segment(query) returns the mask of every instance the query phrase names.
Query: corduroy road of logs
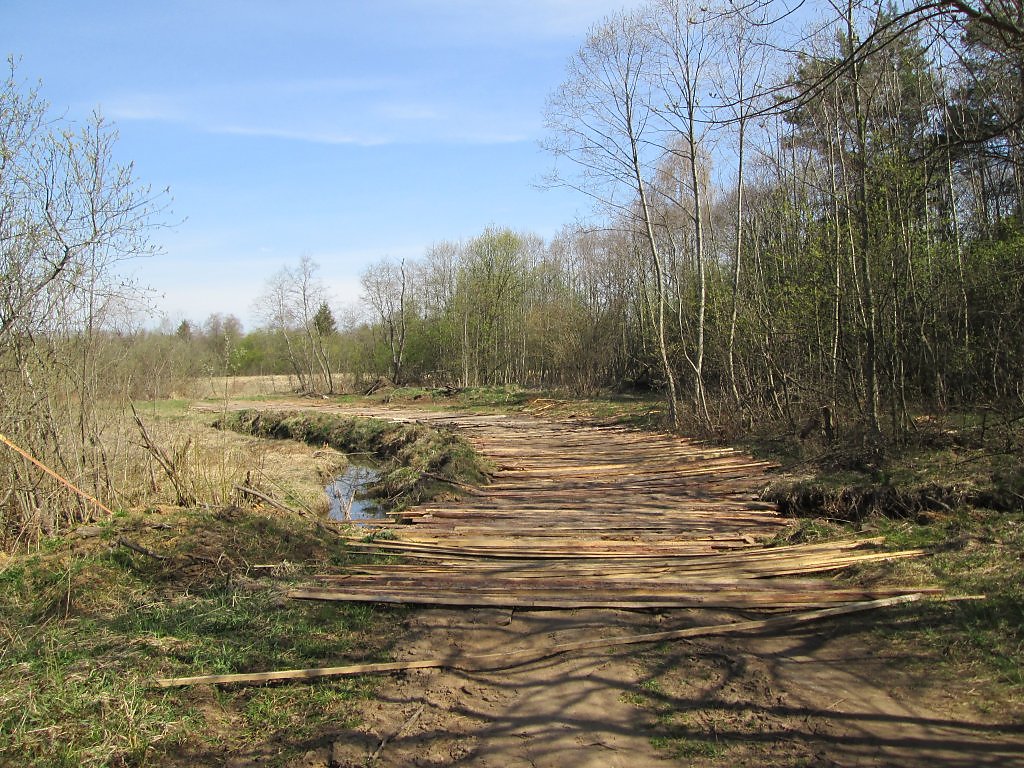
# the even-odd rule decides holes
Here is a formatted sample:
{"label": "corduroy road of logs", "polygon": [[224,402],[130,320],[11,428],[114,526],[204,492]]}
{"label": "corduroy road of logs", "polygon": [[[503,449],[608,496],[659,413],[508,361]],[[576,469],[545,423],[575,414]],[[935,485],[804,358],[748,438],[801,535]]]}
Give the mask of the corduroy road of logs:
{"label": "corduroy road of logs", "polygon": [[366,540],[365,531],[352,537],[349,545],[366,551],[402,556],[402,562],[351,568],[342,573],[323,573],[313,585],[290,592],[293,598],[306,599],[521,608],[711,608],[769,611],[805,610],[887,597],[906,591],[879,586],[853,588],[819,575],[862,563],[918,556],[920,551],[883,552],[875,539],[768,547],[765,543],[790,524],[757,497],[772,467],[731,449],[712,447],[675,436],[643,433],[623,428],[559,423],[528,416],[460,416],[394,411],[391,418],[427,420],[455,427],[499,467],[490,485],[464,493],[460,501],[414,508],[394,515],[387,536]]}

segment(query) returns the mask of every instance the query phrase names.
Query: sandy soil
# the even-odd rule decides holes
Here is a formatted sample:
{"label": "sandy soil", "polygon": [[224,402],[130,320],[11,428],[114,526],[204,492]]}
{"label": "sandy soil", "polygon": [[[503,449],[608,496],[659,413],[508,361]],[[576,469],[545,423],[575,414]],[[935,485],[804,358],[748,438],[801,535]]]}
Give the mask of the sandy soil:
{"label": "sandy soil", "polygon": [[[475,673],[427,669],[393,676],[384,683],[377,699],[363,705],[360,726],[325,732],[294,765],[309,768],[349,766],[638,767],[676,764],[714,766],[1024,766],[1024,732],[1020,712],[985,711],[986,697],[971,690],[971,682],[930,674],[942,660],[895,653],[865,627],[886,621],[886,616],[872,615],[811,626],[784,635],[701,639],[644,650],[631,649],[562,656],[499,672]],[[433,658],[445,654],[475,654],[735,620],[743,617],[722,612],[537,611],[424,609],[410,615],[397,659]],[[233,765],[263,764],[252,756],[238,756]]]}
{"label": "sandy soil", "polygon": [[[366,704],[359,727],[330,733],[295,766],[318,768],[345,766],[533,766],[540,768],[604,766],[638,768],[676,764],[716,766],[1024,766],[1024,730],[1006,712],[983,717],[962,690],[933,686],[917,664],[915,672],[903,665],[913,660],[882,656],[858,634],[860,627],[848,622],[782,636],[712,639],[643,651],[596,652],[552,659],[501,672],[415,671],[391,678],[375,701]],[[723,620],[725,615],[656,615],[609,611],[522,612],[442,609],[419,612],[410,619],[400,658],[435,657],[440,650],[483,654],[505,647],[523,647]]]}

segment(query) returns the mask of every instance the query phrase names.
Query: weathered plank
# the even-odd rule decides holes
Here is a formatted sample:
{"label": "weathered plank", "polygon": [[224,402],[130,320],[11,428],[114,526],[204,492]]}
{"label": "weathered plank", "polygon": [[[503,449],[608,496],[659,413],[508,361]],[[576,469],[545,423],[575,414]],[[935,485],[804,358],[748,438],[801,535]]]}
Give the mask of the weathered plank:
{"label": "weathered plank", "polygon": [[249,684],[275,681],[375,674],[418,669],[443,668],[477,671],[506,669],[541,660],[566,653],[686,639],[695,637],[782,630],[835,617],[854,614],[918,601],[927,597],[919,592],[882,599],[845,604],[840,606],[768,618],[610,638],[600,638],[539,648],[517,649],[471,656],[453,656],[411,661],[377,663],[255,673],[226,674],[157,679],[153,682],[157,687],[166,688],[205,684]]}
{"label": "weathered plank", "polygon": [[501,466],[490,484],[461,500],[396,513],[392,537],[367,542],[354,535],[345,543],[354,550],[402,557],[406,564],[354,567],[346,574],[323,574],[318,584],[292,593],[294,597],[458,605],[512,605],[522,607],[656,607],[711,606],[776,610],[886,595],[886,587],[867,592],[806,576],[868,563],[922,556],[921,550],[886,552],[868,548],[878,540],[858,540],[767,548],[760,544],[791,524],[757,496],[770,465],[739,452],[665,434],[649,434],[623,428],[557,424],[528,417],[417,416],[461,428],[471,443]]}

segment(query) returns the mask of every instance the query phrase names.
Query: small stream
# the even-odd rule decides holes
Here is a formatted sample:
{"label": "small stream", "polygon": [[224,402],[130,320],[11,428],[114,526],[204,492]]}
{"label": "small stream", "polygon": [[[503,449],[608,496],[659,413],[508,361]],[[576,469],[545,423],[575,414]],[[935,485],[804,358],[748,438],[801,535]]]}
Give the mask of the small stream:
{"label": "small stream", "polygon": [[385,513],[376,500],[365,496],[366,488],[380,477],[380,472],[372,467],[350,463],[336,479],[324,487],[329,503],[329,519],[341,521],[352,520],[380,519],[385,517]]}

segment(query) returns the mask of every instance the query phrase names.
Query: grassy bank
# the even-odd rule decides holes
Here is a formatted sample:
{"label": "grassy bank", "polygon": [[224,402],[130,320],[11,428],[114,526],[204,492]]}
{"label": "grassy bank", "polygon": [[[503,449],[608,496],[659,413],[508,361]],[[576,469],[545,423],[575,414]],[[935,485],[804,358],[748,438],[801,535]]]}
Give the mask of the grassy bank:
{"label": "grassy bank", "polygon": [[470,445],[452,430],[420,424],[399,423],[378,419],[354,418],[322,413],[244,410],[225,415],[217,423],[220,427],[264,438],[296,440],[317,446],[327,446],[344,453],[371,456],[380,464],[381,478],[368,489],[371,494],[384,498],[392,508],[450,495],[461,486],[479,484],[486,481],[490,466],[474,452]]}
{"label": "grassy bank", "polygon": [[1024,709],[1024,558],[1024,510],[1000,511],[963,504],[950,509],[900,517],[890,508],[885,513],[872,512],[854,521],[804,515],[796,520],[793,528],[772,543],[785,544],[801,541],[826,541],[855,534],[885,537],[885,547],[894,550],[916,548],[925,550],[926,557],[883,565],[862,566],[835,576],[838,580],[859,583],[881,582],[906,586],[939,585],[951,596],[976,596],[963,602],[937,603],[887,612],[885,618],[863,631],[874,634],[881,653],[914,650],[933,678],[954,681],[972,681],[972,694],[992,707],[1003,701]]}
{"label": "grassy bank", "polygon": [[[171,467],[177,482],[146,451],[122,490],[125,506],[112,518],[79,526],[24,550],[0,552],[0,764],[24,766],[154,766],[217,765],[236,759],[282,765],[309,749],[310,740],[352,724],[361,699],[371,695],[378,681],[367,678],[237,689],[205,687],[164,691],[151,687],[152,678],[344,664],[388,659],[403,612],[397,608],[290,601],[283,593],[319,569],[366,560],[351,552],[309,511],[327,511],[322,482],[345,460],[339,453],[288,441],[270,441],[213,429],[178,401],[138,406],[148,432]],[[241,482],[307,511],[302,516],[251,505],[233,490]],[[176,502],[183,487],[195,501],[186,508]]]}
{"label": "grassy bank", "polygon": [[49,541],[41,552],[0,560],[0,752],[10,764],[36,766],[206,765],[222,763],[227,756],[250,755],[277,764],[292,756],[304,738],[343,725],[354,717],[356,700],[372,694],[375,681],[362,679],[262,688],[158,691],[149,685],[153,677],[342,664],[386,659],[400,612],[364,605],[302,603],[285,599],[282,591],[319,567],[348,563],[353,558],[327,531],[296,517],[234,507],[217,510],[182,509],[172,507],[129,513],[99,525],[83,527],[62,541]]}
{"label": "grassy bank", "polygon": [[956,680],[973,680],[987,699],[1024,704],[1024,558],[1024,421],[983,411],[917,419],[916,431],[900,440],[872,446],[856,440],[826,442],[815,434],[801,439],[798,434],[748,435],[746,448],[779,464],[781,468],[762,496],[778,503],[782,513],[794,518],[795,527],[777,542],[824,540],[860,533],[884,536],[889,549],[923,548],[929,556],[886,566],[862,567],[838,577],[863,582],[881,580],[908,585],[938,584],[954,595],[984,595],[983,599],[932,605],[922,610],[896,612],[893,622],[876,625],[881,647],[916,648],[926,653],[934,675]]}

